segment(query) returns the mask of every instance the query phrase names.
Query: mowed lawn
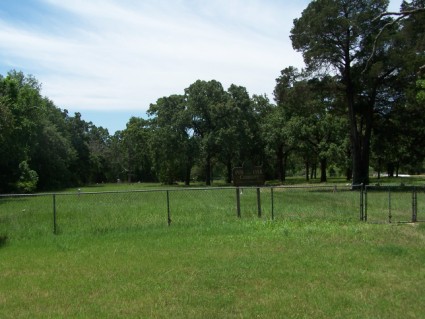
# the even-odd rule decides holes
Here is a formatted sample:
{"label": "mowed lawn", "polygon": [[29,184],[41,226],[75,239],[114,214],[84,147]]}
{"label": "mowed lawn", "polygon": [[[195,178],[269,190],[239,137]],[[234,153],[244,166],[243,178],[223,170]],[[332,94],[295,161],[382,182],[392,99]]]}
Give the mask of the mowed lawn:
{"label": "mowed lawn", "polygon": [[195,225],[173,224],[169,227],[160,224],[90,233],[65,233],[55,236],[50,234],[8,241],[0,247],[0,318],[425,318],[425,224],[369,224],[356,221],[347,222],[322,220],[306,221],[263,220],[254,218],[246,219],[233,218],[226,221]]}

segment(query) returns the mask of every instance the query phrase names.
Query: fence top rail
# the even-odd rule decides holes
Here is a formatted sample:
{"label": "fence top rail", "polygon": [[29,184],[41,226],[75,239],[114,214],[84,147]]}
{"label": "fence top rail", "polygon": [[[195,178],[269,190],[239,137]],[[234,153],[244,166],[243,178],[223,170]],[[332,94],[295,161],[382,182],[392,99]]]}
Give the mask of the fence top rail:
{"label": "fence top rail", "polygon": [[0,198],[26,197],[33,197],[54,196],[65,196],[86,195],[90,195],[113,194],[139,193],[167,192],[182,191],[187,191],[212,190],[235,189],[237,187],[206,187],[202,188],[188,187],[187,188],[163,189],[150,189],[128,190],[102,191],[94,191],[88,192],[84,191],[64,192],[43,193],[27,194],[0,194]]}
{"label": "fence top rail", "polygon": [[272,186],[268,186],[268,188],[277,188],[298,189],[316,189],[320,188],[329,189],[354,189],[359,188],[363,186],[363,184],[357,184],[359,185],[353,184],[334,184],[332,185],[286,185]]}
{"label": "fence top rail", "polygon": [[425,189],[425,185],[410,185],[400,184],[396,185],[392,184],[384,185],[386,184],[381,184],[379,185],[366,185],[365,188],[367,190],[380,190],[385,191],[390,189],[391,190],[408,191],[417,189],[418,190]]}
{"label": "fence top rail", "polygon": [[214,191],[225,190],[248,189],[300,189],[347,189],[345,188],[354,189],[363,185],[341,185],[336,184],[332,185],[289,185],[267,186],[242,186],[236,187],[232,186],[226,187],[189,187],[175,188],[153,189],[125,190],[89,192],[78,190],[71,192],[58,192],[46,193],[24,194],[0,194],[0,198],[16,198],[35,197],[58,196],[92,195],[111,194],[140,193],[169,192],[194,191]]}
{"label": "fence top rail", "polygon": [[14,193],[10,194],[0,194],[0,198],[6,198],[23,197],[36,197],[51,196],[54,194],[52,193],[44,193],[26,194],[19,194]]}

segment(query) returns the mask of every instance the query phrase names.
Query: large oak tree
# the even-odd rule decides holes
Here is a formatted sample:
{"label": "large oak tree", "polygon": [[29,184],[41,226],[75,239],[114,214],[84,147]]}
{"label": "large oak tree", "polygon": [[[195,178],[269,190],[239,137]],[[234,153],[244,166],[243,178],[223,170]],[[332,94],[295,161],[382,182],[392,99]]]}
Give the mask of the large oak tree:
{"label": "large oak tree", "polygon": [[[395,69],[387,63],[386,56],[390,46],[384,33],[375,45],[375,53],[370,61],[368,61],[374,47],[374,40],[377,34],[388,21],[384,19],[380,20],[373,19],[387,9],[388,1],[384,0],[318,0],[311,2],[303,12],[300,18],[294,20],[294,25],[291,31],[291,38],[294,49],[301,52],[309,71],[333,73],[338,76],[341,83],[349,122],[353,171],[353,184],[368,183],[368,176],[371,138],[375,105],[380,95],[380,91],[388,77],[394,75]],[[390,32],[392,28],[387,28],[385,32]]]}

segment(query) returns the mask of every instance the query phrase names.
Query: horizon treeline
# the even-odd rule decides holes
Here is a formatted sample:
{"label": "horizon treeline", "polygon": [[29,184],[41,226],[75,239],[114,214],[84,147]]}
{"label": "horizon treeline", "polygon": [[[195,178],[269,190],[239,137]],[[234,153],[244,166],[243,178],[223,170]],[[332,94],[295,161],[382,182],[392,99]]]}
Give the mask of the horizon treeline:
{"label": "horizon treeline", "polygon": [[130,117],[125,129],[110,135],[107,129],[83,120],[80,113],[70,114],[56,106],[49,98],[41,96],[41,84],[32,76],[13,70],[4,76],[0,75],[0,192],[31,192],[37,190],[48,190],[95,183],[124,181],[159,182],[170,184],[180,181],[188,185],[192,180],[201,180],[210,186],[214,178],[222,178],[231,183],[233,167],[245,165],[262,165],[267,179],[285,181],[286,176],[303,174],[306,179],[318,178],[323,182],[331,175],[343,176],[355,183],[368,183],[370,169],[393,176],[401,171],[413,174],[424,172],[425,144],[425,82],[423,73],[425,64],[425,0],[402,4],[401,12],[413,12],[398,20],[390,15],[382,15],[387,7],[387,1],[375,0],[352,2],[318,0],[309,4],[291,30],[293,48],[303,54],[307,68],[301,70],[288,66],[282,70],[277,78],[272,101],[265,95],[250,95],[245,87],[233,83],[226,90],[218,80],[197,80],[182,92],[159,98],[149,106],[147,118]]}

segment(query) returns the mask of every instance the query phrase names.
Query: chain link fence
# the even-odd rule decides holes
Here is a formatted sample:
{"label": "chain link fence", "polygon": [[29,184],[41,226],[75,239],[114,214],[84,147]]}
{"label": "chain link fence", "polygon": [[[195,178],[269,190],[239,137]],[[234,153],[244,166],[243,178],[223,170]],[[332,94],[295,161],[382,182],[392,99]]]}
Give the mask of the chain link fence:
{"label": "chain link fence", "polygon": [[22,195],[0,195],[0,236],[11,238],[29,238],[51,233],[60,234],[102,233],[118,230],[137,230],[165,225],[193,225],[231,222],[239,219],[290,220],[306,221],[320,219],[344,222],[359,220],[375,223],[425,222],[425,186],[388,186],[370,185],[365,187],[346,185],[338,186],[291,186],[269,187],[179,188],[152,190],[101,192],[82,192]]}
{"label": "chain link fence", "polygon": [[193,225],[230,222],[238,219],[261,218],[265,220],[307,220],[322,219],[342,221],[358,220],[362,209],[362,192],[353,189],[351,185],[343,186],[276,187],[268,187],[180,188],[152,190],[101,192],[82,192],[24,195],[0,195],[0,235],[5,234],[10,238],[29,238],[51,233],[60,234],[103,233],[119,230],[138,230],[160,225]]}
{"label": "chain link fence", "polygon": [[364,194],[365,209],[364,214],[364,220],[369,222],[378,223],[388,222],[389,223],[400,223],[421,222],[425,221],[425,186],[409,186],[401,184],[397,186],[393,185],[389,186],[373,185],[369,185],[365,187]]}

